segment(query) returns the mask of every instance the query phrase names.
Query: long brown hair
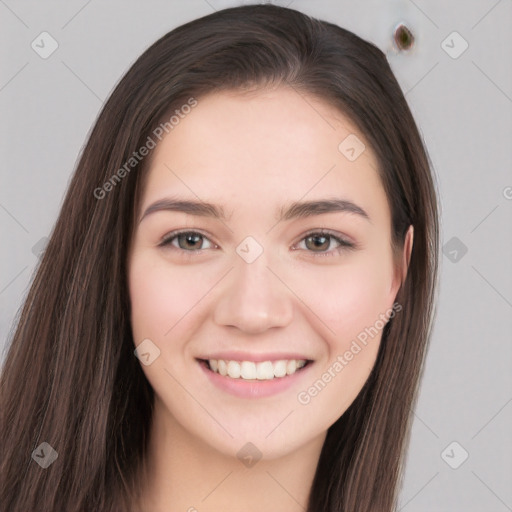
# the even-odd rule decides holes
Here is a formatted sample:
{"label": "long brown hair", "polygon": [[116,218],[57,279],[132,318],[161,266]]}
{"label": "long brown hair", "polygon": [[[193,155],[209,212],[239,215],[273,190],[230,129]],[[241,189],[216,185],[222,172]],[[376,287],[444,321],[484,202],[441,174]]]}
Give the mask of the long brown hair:
{"label": "long brown hair", "polygon": [[[414,241],[409,270],[395,300],[404,308],[384,328],[376,363],[364,387],[349,408],[328,430],[309,498],[308,512],[387,512],[394,509],[414,404],[435,311],[438,258],[438,206],[430,161],[412,115],[384,54],[376,46],[333,24],[312,18],[294,10],[270,5],[255,5],[226,9],[187,23],[169,32],[147,49],[120,80],[98,117],[74,173],[62,207],[12,335],[1,378],[1,508],[15,512],[131,511],[138,491],[137,481],[146,451],[154,394],[134,354],[127,283],[127,251],[134,224],[134,215],[149,157],[125,166],[164,120],[188,101],[216,91],[245,89],[284,84],[295,88],[299,94],[314,94],[348,116],[366,137],[378,157],[380,177],[391,208],[393,248],[402,249],[407,226],[414,225]],[[46,470],[32,460],[32,452],[45,441],[59,454]]]}

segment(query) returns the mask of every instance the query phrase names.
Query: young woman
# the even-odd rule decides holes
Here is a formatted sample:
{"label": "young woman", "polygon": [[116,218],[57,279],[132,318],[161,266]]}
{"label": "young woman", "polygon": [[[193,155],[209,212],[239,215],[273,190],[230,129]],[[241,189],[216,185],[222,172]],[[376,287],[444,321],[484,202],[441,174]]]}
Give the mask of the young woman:
{"label": "young woman", "polygon": [[382,51],[347,30],[287,8],[259,5],[227,9],[180,26],[157,41],[131,67],[107,101],[89,137],[12,338],[1,379],[1,505],[8,511],[232,511],[385,512],[394,510],[414,403],[434,314],[438,258],[438,217],[436,193],[430,162],[410,110]]}

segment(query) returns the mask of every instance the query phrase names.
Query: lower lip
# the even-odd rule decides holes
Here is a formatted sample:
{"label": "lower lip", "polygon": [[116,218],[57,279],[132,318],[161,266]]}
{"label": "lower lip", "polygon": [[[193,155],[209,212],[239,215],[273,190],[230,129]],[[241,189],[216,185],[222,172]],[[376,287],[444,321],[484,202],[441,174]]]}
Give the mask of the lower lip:
{"label": "lower lip", "polygon": [[253,380],[235,379],[223,376],[209,369],[206,362],[197,361],[202,370],[214,385],[220,389],[233,395],[244,398],[261,398],[275,395],[288,389],[300,380],[309,370],[312,365],[311,362],[293,374],[282,377],[269,380]]}

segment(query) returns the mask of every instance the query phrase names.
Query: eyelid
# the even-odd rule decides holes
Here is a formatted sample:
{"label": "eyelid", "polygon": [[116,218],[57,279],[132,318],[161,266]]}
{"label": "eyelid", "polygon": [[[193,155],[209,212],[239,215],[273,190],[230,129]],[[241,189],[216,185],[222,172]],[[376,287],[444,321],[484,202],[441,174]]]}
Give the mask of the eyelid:
{"label": "eyelid", "polygon": [[326,228],[315,228],[317,229],[312,229],[303,234],[299,240],[299,242],[308,237],[315,234],[327,235],[339,241],[344,244],[356,246],[356,242],[349,237],[340,233],[330,230]]}

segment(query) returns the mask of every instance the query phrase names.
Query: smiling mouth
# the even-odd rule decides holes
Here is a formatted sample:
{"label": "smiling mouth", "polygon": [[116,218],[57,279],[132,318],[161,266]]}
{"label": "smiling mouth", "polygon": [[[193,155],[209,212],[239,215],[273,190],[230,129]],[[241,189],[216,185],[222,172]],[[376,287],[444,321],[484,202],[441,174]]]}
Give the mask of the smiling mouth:
{"label": "smiling mouth", "polygon": [[313,361],[304,359],[297,359],[255,362],[251,361],[242,361],[215,359],[198,359],[198,361],[210,371],[217,373],[221,376],[236,380],[259,381],[278,380],[294,374],[303,370],[306,366],[310,365]]}

